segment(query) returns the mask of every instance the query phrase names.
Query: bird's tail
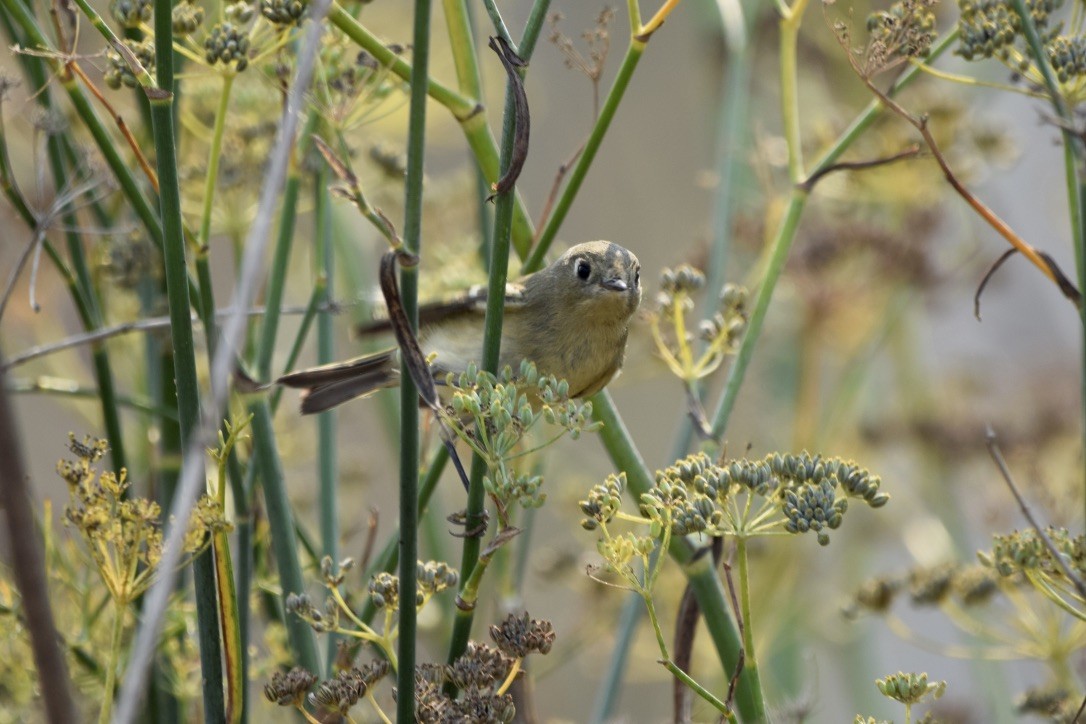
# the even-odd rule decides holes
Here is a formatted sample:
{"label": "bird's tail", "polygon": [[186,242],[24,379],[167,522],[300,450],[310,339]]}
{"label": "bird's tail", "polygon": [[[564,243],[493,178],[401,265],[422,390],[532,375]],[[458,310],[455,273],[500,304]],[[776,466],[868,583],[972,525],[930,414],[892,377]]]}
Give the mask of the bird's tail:
{"label": "bird's tail", "polygon": [[399,370],[397,348],[392,349],[349,360],[292,372],[279,378],[276,383],[289,387],[302,389],[301,412],[307,414],[323,412],[351,399],[368,395],[380,389],[397,386],[399,382]]}

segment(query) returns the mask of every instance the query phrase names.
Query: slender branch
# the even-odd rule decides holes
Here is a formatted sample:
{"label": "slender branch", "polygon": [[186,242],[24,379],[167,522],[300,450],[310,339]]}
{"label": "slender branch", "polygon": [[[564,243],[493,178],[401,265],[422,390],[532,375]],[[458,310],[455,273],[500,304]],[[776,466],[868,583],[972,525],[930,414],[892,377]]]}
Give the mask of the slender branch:
{"label": "slender branch", "polygon": [[1052,557],[1068,580],[1072,583],[1081,597],[1086,601],[1086,584],[1070,567],[1064,557],[1057,549],[1026,502],[1013,478],[1004,458],[995,433],[990,424],[987,428],[985,442],[990,455],[995,463],[1023,514],[1039,536]]}
{"label": "slender branch", "polygon": [[[34,347],[18,355],[13,356],[0,363],[0,369],[5,371],[42,357],[72,348],[95,343],[114,337],[134,332],[151,331],[168,328],[172,322],[169,316],[160,316],[102,327],[90,332],[73,335],[54,343]],[[331,301],[321,303],[316,306],[316,311],[336,314],[352,304]],[[309,310],[309,306],[286,306],[279,309],[280,315],[305,315]],[[268,308],[262,306],[251,308],[241,313],[245,316],[252,317],[266,314]],[[215,316],[218,320],[228,318],[235,313],[232,307],[216,311]],[[190,313],[193,322],[199,319],[195,313]]]}
{"label": "slender branch", "polygon": [[822,178],[831,173],[839,171],[852,171],[869,169],[891,164],[900,161],[913,158],[919,154],[921,150],[919,144],[914,144],[904,150],[890,156],[863,161],[834,163],[817,169],[798,185],[806,191],[811,191]]}
{"label": "slender branch", "polygon": [[19,592],[41,690],[41,698],[51,724],[81,721],[69,688],[69,676],[52,612],[46,577],[46,563],[42,549],[40,533],[35,526],[36,515],[32,508],[32,497],[28,485],[29,477],[24,465],[16,420],[3,380],[4,374],[0,371],[0,449],[5,451],[0,469],[0,509],[4,509],[14,581]]}

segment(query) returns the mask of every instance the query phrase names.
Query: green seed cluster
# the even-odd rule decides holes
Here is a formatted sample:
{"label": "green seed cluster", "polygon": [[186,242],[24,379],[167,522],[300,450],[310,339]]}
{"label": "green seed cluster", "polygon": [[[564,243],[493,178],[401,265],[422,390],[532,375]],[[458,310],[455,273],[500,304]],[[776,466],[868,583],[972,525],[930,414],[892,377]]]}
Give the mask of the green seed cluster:
{"label": "green seed cluster", "polygon": [[386,572],[380,572],[373,577],[368,588],[370,596],[376,608],[381,609],[387,608],[395,610],[398,606],[399,592],[399,584],[398,577]]}
{"label": "green seed cluster", "polygon": [[[1053,557],[1047,546],[1033,528],[995,537],[992,551],[978,553],[978,557],[983,564],[995,570],[1002,576],[1013,576],[1019,573],[1036,573],[1053,579],[1062,580],[1066,578],[1061,566]],[[1048,527],[1046,532],[1054,547],[1072,571],[1080,576],[1086,574],[1086,535],[1073,536],[1064,528]]]}
{"label": "green seed cluster", "polygon": [[226,18],[239,25],[245,25],[254,17],[255,13],[253,3],[249,0],[238,0],[226,5],[224,10]]}
{"label": "green seed cluster", "polygon": [[288,595],[285,604],[287,612],[296,615],[308,624],[318,633],[327,633],[337,629],[339,622],[339,609],[334,600],[326,598],[324,611],[319,610],[306,593],[298,594],[293,593]]}
{"label": "green seed cluster", "polygon": [[261,0],[260,9],[262,15],[274,24],[286,26],[300,24],[308,8],[308,0]]}
{"label": "green seed cluster", "polygon": [[[1021,20],[1014,8],[1005,0],[959,0],[959,47],[955,52],[967,60],[982,58],[996,58],[1009,63],[1014,47],[1025,47]],[[1046,46],[1058,36],[1060,24],[1049,28],[1049,20],[1052,13],[1062,5],[1062,0],[1026,0],[1026,5],[1043,42]],[[1030,66],[1029,53],[1021,53],[1022,58],[1020,70],[1025,70]]]}
{"label": "green seed cluster", "polygon": [[[108,66],[102,78],[111,89],[118,89],[123,86],[133,89],[139,85],[138,81],[132,69],[119,52],[110,47],[106,54]],[[129,41],[128,47],[144,69],[152,74],[155,66],[155,54],[153,41],[146,40],[141,42]]]}
{"label": "green seed cluster", "polygon": [[711,318],[700,322],[698,327],[700,340],[710,343],[721,337],[727,338],[724,345],[727,349],[733,348],[742,337],[747,327],[746,307],[748,299],[748,292],[744,287],[728,283],[725,286],[720,296],[720,308]]}
{"label": "green seed cluster", "polygon": [[418,561],[416,568],[417,588],[418,594],[417,605],[421,605],[426,599],[444,590],[456,587],[459,580],[459,575],[457,570],[450,567],[445,563],[440,561]]}
{"label": "green seed cluster", "polygon": [[1060,83],[1066,83],[1075,78],[1086,75],[1086,37],[1080,36],[1073,37],[1057,36],[1044,47],[1049,61]]}
{"label": "green seed cluster", "polygon": [[910,705],[919,703],[930,694],[936,699],[942,696],[946,688],[946,682],[929,683],[927,673],[908,673],[900,672],[876,681],[876,685],[879,691],[886,697],[901,703]]}
{"label": "green seed cluster", "polygon": [[[675,535],[697,534],[722,535],[729,533],[728,523],[732,514],[730,499],[738,493],[761,497],[778,506],[782,517],[779,525],[792,534],[814,532],[822,545],[829,543],[828,531],[839,527],[848,508],[848,498],[859,499],[874,508],[882,507],[890,497],[879,489],[882,481],[854,463],[835,458],[826,459],[804,452],[798,455],[774,453],[761,460],[738,459],[719,465],[703,453],[693,454],[656,473],[655,484],[640,500],[641,513],[650,522],[650,537],[657,538],[665,525]],[[590,530],[610,521],[617,512],[626,478],[613,476],[592,489],[587,498],[579,503],[583,513],[582,526]],[[616,542],[612,538],[608,551],[626,559],[637,553],[637,545]]]}
{"label": "green seed cluster", "polygon": [[149,22],[152,16],[152,0],[113,0],[110,4],[110,12],[114,19],[122,26],[126,28],[135,28],[144,23]]}
{"label": "green seed cluster", "polygon": [[785,490],[784,495],[783,511],[787,519],[785,529],[792,533],[816,532],[819,544],[826,545],[830,542],[825,529],[837,529],[843,520],[848,504],[847,498],[837,498],[834,484],[828,479],[824,478],[817,484],[805,484],[794,490]]}
{"label": "green seed cluster", "polygon": [[229,22],[223,22],[212,27],[210,32],[204,43],[206,61],[212,65],[219,63],[228,66],[233,63],[237,72],[244,71],[248,65],[248,52],[251,45],[247,31]]}
{"label": "green seed cluster", "polygon": [[202,6],[198,5],[192,0],[183,0],[175,5],[172,12],[172,25],[174,36],[183,37],[193,34],[202,24],[204,19],[204,10]]}
{"label": "green seed cluster", "polygon": [[626,474],[623,472],[617,475],[612,474],[607,477],[604,483],[595,485],[589,492],[587,498],[578,502],[582,512],[586,517],[581,521],[581,525],[587,530],[594,530],[601,524],[605,525],[611,521],[621,506],[622,495],[626,485]]}

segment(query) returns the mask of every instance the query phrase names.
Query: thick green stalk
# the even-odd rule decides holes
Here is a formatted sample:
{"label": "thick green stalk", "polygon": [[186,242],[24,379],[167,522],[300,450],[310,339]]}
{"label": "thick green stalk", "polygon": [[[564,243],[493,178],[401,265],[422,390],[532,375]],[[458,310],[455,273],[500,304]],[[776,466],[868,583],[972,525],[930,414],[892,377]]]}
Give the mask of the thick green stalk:
{"label": "thick green stalk", "polygon": [[[182,448],[187,449],[198,429],[200,417],[200,406],[192,325],[176,155],[176,145],[173,122],[172,13],[170,0],[155,0],[155,13],[157,89],[149,94],[159,183],[159,208],[162,216],[163,250],[176,384]],[[217,596],[215,585],[214,561],[206,550],[193,561],[193,567],[203,687],[204,714],[208,721],[224,721],[225,713]]]}
{"label": "thick green stalk", "polygon": [[[249,411],[254,415],[252,423],[254,458],[252,463],[259,466],[271,537],[271,541],[282,589],[282,599],[293,593],[301,594],[306,590],[298,555],[294,522],[284,480],[282,464],[276,444],[270,409],[265,399],[250,404]],[[316,673],[321,671],[314,633],[308,624],[292,613],[288,613],[285,620],[289,643],[296,664]]]}
{"label": "thick green stalk", "polygon": [[583,150],[570,174],[569,179],[534,247],[524,266],[524,273],[536,271],[542,267],[547,252],[567,214],[583,182],[619,106],[635,69],[644,51],[647,41],[632,38],[629,47],[598,117]]}
{"label": "thick green stalk", "polygon": [[476,48],[466,0],[443,0],[443,6],[449,38],[457,74],[459,91],[465,97],[481,100],[482,92]]}
{"label": "thick green stalk", "polygon": [[[399,634],[397,650],[397,720],[403,722],[414,721],[417,614],[416,606],[418,539],[419,414],[418,391],[405,361],[401,370],[401,397],[400,489]],[[422,207],[427,90],[429,77],[431,0],[414,0],[413,61],[410,78],[410,100],[405,201],[404,245],[407,252],[418,255],[422,247]],[[400,289],[403,308],[413,330],[418,329],[418,266],[400,266]]]}
{"label": "thick green stalk", "polygon": [[[504,318],[504,305],[511,240],[512,215],[514,194],[512,190],[497,195],[495,206],[495,226],[489,266],[488,297],[484,331],[482,369],[497,374],[500,355],[501,335]],[[475,570],[479,560],[481,538],[477,536],[464,537],[460,574],[462,583],[453,628],[448,658],[450,664],[466,651],[472,625],[478,580],[484,569]],[[466,526],[469,530],[477,527],[483,520],[485,496],[483,477],[487,471],[487,464],[480,455],[474,454],[471,465],[466,513]],[[506,94],[501,154],[501,166],[503,175],[511,162],[515,135],[515,111],[512,87],[508,86]]]}
{"label": "thick green stalk", "polygon": [[[691,542],[682,537],[672,537],[667,552],[681,567],[696,597],[711,638],[725,672],[732,672],[736,669],[741,643],[730,615],[723,587],[709,555],[696,556]],[[601,439],[616,468],[626,474],[629,493],[635,501],[654,487],[654,479],[636,447],[608,392],[604,390],[592,397],[594,419],[603,423],[600,433]],[[756,672],[744,669],[740,676],[736,696],[736,705],[744,721],[761,722],[766,720],[765,703],[761,696],[761,685]]]}
{"label": "thick green stalk", "polygon": [[[428,79],[426,89],[431,97],[449,110],[459,123],[482,171],[490,183],[496,182],[501,175],[499,171],[500,162],[497,144],[486,121],[484,109],[478,100],[465,97],[432,79]],[[412,66],[395,54],[338,4],[334,2],[328,15],[328,20],[355,43],[368,52],[380,63],[389,67],[392,72],[405,81],[411,81]],[[522,259],[527,256],[535,232],[522,200],[517,196],[513,228],[515,250]]]}

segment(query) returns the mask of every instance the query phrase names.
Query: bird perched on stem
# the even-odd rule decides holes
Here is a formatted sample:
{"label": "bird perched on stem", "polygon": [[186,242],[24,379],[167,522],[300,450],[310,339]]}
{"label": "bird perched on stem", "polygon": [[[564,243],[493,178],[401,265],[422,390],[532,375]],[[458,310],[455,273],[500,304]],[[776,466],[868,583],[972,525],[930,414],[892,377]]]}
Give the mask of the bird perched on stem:
{"label": "bird perched on stem", "polygon": [[[607,241],[591,241],[574,246],[547,267],[507,285],[499,367],[518,369],[521,359],[533,360],[541,374],[567,380],[571,397],[588,397],[606,386],[620,370],[624,361],[629,322],[641,299],[638,257],[623,247]],[[419,307],[419,343],[424,354],[431,360],[431,373],[440,385],[447,374],[464,372],[470,362],[482,359],[487,289],[476,287],[456,299]],[[322,412],[354,398],[400,384],[399,348],[393,348],[354,359],[293,372],[278,379],[279,384],[304,390],[301,405],[303,414]],[[390,327],[386,320],[360,330],[364,334],[382,331]]]}

